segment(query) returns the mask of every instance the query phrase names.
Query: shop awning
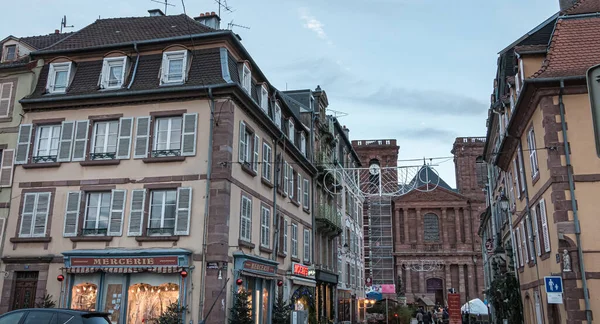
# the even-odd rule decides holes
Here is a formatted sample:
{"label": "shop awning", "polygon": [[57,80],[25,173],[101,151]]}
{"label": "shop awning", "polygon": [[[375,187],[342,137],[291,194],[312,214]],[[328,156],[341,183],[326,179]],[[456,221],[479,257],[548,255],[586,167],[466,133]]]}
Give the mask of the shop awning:
{"label": "shop awning", "polygon": [[164,273],[164,274],[171,273],[180,273],[183,269],[182,267],[172,266],[165,266],[163,267],[76,267],[62,268],[68,273],[82,274],[91,273],[101,272],[112,273],[139,273],[143,272]]}
{"label": "shop awning", "polygon": [[265,279],[270,280],[277,278],[277,276],[275,275],[258,274],[254,272],[241,270],[241,274],[243,275]]}
{"label": "shop awning", "polygon": [[316,287],[316,282],[315,280],[299,278],[297,277],[291,277],[293,284],[302,286],[315,287]]}

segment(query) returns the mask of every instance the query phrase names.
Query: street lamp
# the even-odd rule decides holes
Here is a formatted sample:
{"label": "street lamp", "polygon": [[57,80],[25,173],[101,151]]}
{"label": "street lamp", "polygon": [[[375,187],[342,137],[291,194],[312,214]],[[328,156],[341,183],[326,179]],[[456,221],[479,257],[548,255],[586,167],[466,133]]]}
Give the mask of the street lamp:
{"label": "street lamp", "polygon": [[508,211],[509,207],[509,201],[505,194],[502,192],[499,198],[499,202],[501,210],[505,212]]}

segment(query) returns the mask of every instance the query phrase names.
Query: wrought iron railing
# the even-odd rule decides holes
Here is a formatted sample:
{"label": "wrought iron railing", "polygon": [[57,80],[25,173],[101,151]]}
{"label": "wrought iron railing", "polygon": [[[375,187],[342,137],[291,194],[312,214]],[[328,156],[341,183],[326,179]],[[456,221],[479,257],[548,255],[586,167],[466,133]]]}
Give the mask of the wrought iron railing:
{"label": "wrought iron railing", "polygon": [[181,154],[181,150],[179,149],[172,149],[170,150],[153,150],[151,153],[152,157],[163,157],[180,156]]}
{"label": "wrought iron railing", "polygon": [[168,227],[161,227],[159,228],[147,228],[147,235],[151,236],[152,235],[173,235],[174,233],[174,228],[172,227],[166,228]]}
{"label": "wrought iron railing", "polygon": [[51,155],[49,156],[36,156],[32,157],[32,161],[35,163],[44,163],[53,162],[57,162],[57,155]]}
{"label": "wrought iron railing", "polygon": [[107,228],[95,228],[93,229],[84,229],[83,228],[82,233],[84,236],[89,235],[106,235],[107,233]]}
{"label": "wrought iron railing", "polygon": [[90,159],[93,160],[106,160],[115,159],[116,157],[116,153],[114,152],[106,152],[104,153],[90,153]]}

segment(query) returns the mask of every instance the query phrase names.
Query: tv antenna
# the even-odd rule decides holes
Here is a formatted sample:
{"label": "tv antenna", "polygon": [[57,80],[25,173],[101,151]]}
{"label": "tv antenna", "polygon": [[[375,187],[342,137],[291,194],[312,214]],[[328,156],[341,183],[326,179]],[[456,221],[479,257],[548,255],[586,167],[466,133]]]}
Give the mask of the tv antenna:
{"label": "tv antenna", "polygon": [[348,116],[349,114],[344,112],[331,109],[328,108],[327,111],[332,112],[334,117],[336,118]]}
{"label": "tv antenna", "polygon": [[233,27],[238,27],[246,29],[250,29],[250,27],[237,24],[233,23],[233,19],[232,21],[228,23],[228,29],[231,30],[232,30]]}
{"label": "tv antenna", "polygon": [[60,28],[61,33],[63,32],[63,28],[73,28],[74,26],[72,25],[68,26],[67,23],[67,19],[65,14],[61,20],[61,30]]}
{"label": "tv antenna", "polygon": [[170,3],[169,4],[169,0],[165,0],[161,1],[157,0],[150,0],[153,2],[159,3],[165,5],[164,14],[167,15],[167,10],[168,6],[175,7],[175,5]]}
{"label": "tv antenna", "polygon": [[218,5],[218,12],[219,18],[221,15],[221,10],[222,8],[226,11],[230,13],[234,12],[234,11],[233,7],[229,6],[227,2],[227,0],[215,0],[215,4],[216,2]]}

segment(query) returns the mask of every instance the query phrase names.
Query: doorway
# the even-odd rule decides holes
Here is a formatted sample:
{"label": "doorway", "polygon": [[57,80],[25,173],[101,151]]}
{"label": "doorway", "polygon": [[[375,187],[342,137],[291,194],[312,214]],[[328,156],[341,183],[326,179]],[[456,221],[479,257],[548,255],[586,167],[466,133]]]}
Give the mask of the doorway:
{"label": "doorway", "polygon": [[16,278],[14,292],[13,297],[12,310],[20,309],[25,308],[33,308],[35,305],[36,292],[38,279],[38,271],[17,271],[16,274]]}
{"label": "doorway", "polygon": [[436,305],[444,305],[443,283],[442,279],[436,278],[429,278],[431,279],[427,279],[426,283],[427,293],[430,294],[434,294],[435,301],[434,299],[434,301]]}

